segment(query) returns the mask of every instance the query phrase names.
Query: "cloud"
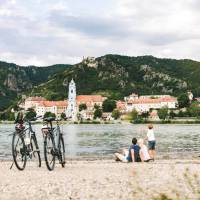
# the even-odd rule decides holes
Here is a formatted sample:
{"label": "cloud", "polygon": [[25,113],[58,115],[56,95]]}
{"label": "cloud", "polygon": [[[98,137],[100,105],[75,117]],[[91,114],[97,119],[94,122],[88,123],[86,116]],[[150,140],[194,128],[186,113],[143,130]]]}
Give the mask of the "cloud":
{"label": "cloud", "polygon": [[91,36],[96,38],[101,37],[108,37],[108,38],[112,37],[116,37],[120,38],[128,36],[131,33],[128,27],[126,28],[125,29],[123,21],[119,21],[115,19],[106,17],[101,17],[95,16],[97,17],[89,16],[74,16],[64,15],[59,12],[58,14],[57,12],[52,14],[51,15],[49,19],[52,25],[64,28],[67,31],[74,31],[80,33],[81,33],[87,36]]}
{"label": "cloud", "polygon": [[88,0],[84,1],[80,0],[76,0],[76,4],[73,0],[34,0],[27,1],[21,0],[0,0],[0,59],[6,61],[24,65],[48,65],[58,63],[75,63],[80,61],[83,56],[101,56],[108,53],[115,53],[133,56],[148,54],[163,57],[200,59],[199,51],[200,49],[200,28],[199,24],[200,14],[200,4],[198,0],[178,0],[171,2],[164,0],[101,0]]}

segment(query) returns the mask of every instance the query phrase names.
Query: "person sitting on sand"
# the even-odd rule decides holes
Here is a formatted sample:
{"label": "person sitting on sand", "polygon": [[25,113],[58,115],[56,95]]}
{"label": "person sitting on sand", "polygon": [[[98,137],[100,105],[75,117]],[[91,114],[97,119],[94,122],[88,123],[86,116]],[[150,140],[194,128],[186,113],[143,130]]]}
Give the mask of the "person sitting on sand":
{"label": "person sitting on sand", "polygon": [[127,150],[123,150],[123,154],[117,153],[113,154],[116,156],[116,160],[118,160],[124,162],[141,162],[140,156],[139,154],[140,148],[137,143],[137,139],[135,138],[132,139],[132,144],[129,149],[127,152]]}
{"label": "person sitting on sand", "polygon": [[143,139],[140,138],[138,141],[138,144],[140,148],[139,154],[140,154],[141,161],[144,162],[149,162],[151,160],[150,156],[148,152],[148,150],[145,144],[144,143]]}
{"label": "person sitting on sand", "polygon": [[151,124],[148,125],[147,137],[146,137],[148,141],[148,144],[149,154],[152,160],[153,159],[154,161],[155,157],[155,149],[156,141],[153,129],[153,125]]}

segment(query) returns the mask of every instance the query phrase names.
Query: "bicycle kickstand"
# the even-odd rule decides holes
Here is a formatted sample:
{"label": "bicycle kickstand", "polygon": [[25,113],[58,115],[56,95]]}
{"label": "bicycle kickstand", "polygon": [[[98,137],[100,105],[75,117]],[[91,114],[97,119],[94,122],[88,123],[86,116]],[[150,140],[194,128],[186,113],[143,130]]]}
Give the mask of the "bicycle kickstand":
{"label": "bicycle kickstand", "polygon": [[13,161],[10,167],[10,171],[12,168],[14,163]]}

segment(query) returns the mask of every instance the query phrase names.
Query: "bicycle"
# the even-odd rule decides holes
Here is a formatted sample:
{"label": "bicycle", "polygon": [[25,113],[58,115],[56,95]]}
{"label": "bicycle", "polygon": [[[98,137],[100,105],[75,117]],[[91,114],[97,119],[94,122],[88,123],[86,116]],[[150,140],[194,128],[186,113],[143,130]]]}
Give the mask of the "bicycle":
{"label": "bicycle", "polygon": [[[15,132],[13,133],[12,144],[12,154],[14,162],[13,162],[10,168],[11,169],[13,165],[13,163],[15,163],[16,167],[20,170],[24,170],[26,165],[27,159],[28,158],[37,160],[37,163],[38,167],[41,167],[41,161],[40,152],[37,140],[36,135],[32,128],[32,124],[31,121],[40,118],[40,116],[38,117],[36,117],[31,120],[21,120],[17,122],[16,121]],[[26,125],[28,126],[26,129]]]}
{"label": "bicycle", "polygon": [[[55,118],[51,117],[43,119],[45,128],[44,126],[42,129],[42,130],[44,141],[44,156],[46,165],[48,170],[50,171],[54,170],[55,165],[55,161],[56,157],[58,158],[59,162],[64,169],[65,165],[65,151],[64,140],[63,135],[60,129],[59,122],[61,120],[56,120]],[[53,127],[53,121],[57,122],[56,123],[56,127]]]}

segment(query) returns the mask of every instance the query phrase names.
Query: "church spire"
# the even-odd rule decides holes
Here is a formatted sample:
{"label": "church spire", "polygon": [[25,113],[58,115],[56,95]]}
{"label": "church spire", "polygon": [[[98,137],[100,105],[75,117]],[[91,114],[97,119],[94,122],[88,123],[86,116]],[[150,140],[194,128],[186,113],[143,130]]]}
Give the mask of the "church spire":
{"label": "church spire", "polygon": [[73,77],[69,84],[68,97],[68,107],[67,105],[66,115],[68,118],[72,118],[72,120],[76,120],[76,113],[77,115],[76,110],[76,85],[73,79]]}

